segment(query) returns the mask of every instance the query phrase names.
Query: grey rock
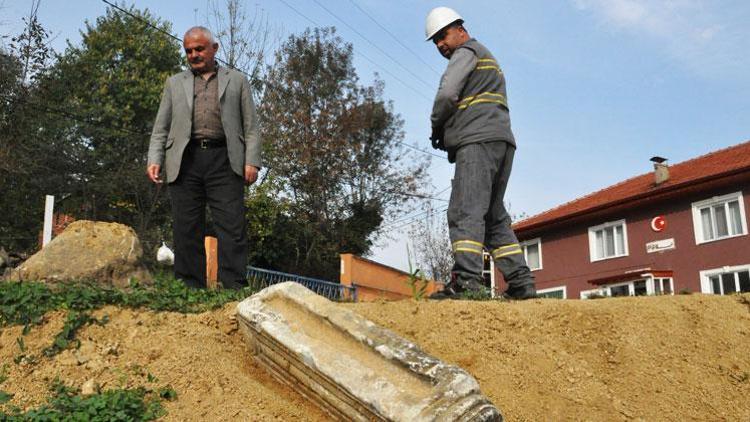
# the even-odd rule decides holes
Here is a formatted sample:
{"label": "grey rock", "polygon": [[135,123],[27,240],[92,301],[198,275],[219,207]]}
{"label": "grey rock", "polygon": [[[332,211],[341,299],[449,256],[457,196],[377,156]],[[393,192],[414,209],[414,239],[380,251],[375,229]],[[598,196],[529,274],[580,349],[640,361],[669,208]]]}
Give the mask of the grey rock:
{"label": "grey rock", "polygon": [[10,280],[44,280],[48,282],[75,280],[91,280],[102,284],[123,287],[128,286],[130,278],[136,278],[139,282],[148,283],[154,279],[142,264],[142,248],[133,228],[120,224],[80,220],[72,223],[46,246],[12,271],[10,275]]}
{"label": "grey rock", "polygon": [[240,303],[237,308],[239,325],[245,336],[256,361],[278,379],[292,387],[338,420],[449,421],[503,421],[500,412],[481,392],[477,381],[463,369],[443,362],[423,352],[418,346],[293,282],[286,282],[269,287]]}

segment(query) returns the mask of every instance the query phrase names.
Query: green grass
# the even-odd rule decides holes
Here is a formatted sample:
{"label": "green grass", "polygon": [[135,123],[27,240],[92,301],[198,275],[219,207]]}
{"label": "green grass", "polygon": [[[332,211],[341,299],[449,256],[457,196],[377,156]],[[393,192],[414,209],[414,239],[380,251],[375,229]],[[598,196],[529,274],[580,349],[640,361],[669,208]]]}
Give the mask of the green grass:
{"label": "green grass", "polygon": [[[23,337],[36,326],[44,323],[44,314],[56,310],[68,310],[63,327],[41,354],[49,358],[70,347],[78,347],[80,343],[76,338],[77,331],[85,325],[94,324],[105,325],[109,319],[105,316],[99,320],[91,316],[89,312],[107,305],[163,311],[186,313],[196,313],[218,308],[229,302],[241,300],[255,292],[251,289],[236,290],[213,290],[188,288],[180,281],[165,275],[157,275],[154,285],[148,286],[135,283],[125,289],[100,286],[89,282],[73,282],[50,285],[39,282],[0,282],[0,328],[15,325],[24,325],[22,335],[15,340],[20,353],[13,361],[17,364],[24,360],[28,364],[33,365],[39,362],[39,356],[28,355]],[[157,419],[165,413],[161,404],[162,400],[175,400],[178,394],[169,386],[151,390],[145,388],[109,390],[88,396],[81,396],[78,391],[56,381],[51,390],[51,395],[44,406],[24,412],[8,404],[14,395],[0,389],[0,406],[10,407],[6,414],[0,411],[0,421],[144,421]],[[0,370],[0,385],[7,377],[7,363]],[[157,380],[149,374],[149,382]]]}
{"label": "green grass", "polygon": [[[229,302],[243,299],[253,293],[252,289],[234,290],[222,290],[192,289],[170,276],[160,275],[151,287],[134,283],[127,289],[118,289],[87,282],[73,282],[50,285],[38,282],[10,282],[0,283],[0,328],[12,325],[25,325],[21,335],[26,336],[33,326],[41,324],[46,313],[55,310],[69,310],[64,326],[53,340],[51,345],[43,350],[42,354],[47,357],[52,357],[70,347],[77,347],[81,344],[76,338],[77,331],[85,325],[96,324],[103,325],[108,322],[108,316],[98,320],[92,317],[88,312],[106,305],[116,305],[124,307],[187,313],[201,312],[217,308]],[[20,352],[13,360],[17,364],[24,360],[28,363],[37,362],[39,357],[25,354],[26,348],[22,337],[18,337],[16,341]]]}
{"label": "green grass", "polygon": [[14,325],[22,325],[26,326],[40,324],[44,315],[52,310],[68,310],[80,312],[94,310],[106,305],[115,305],[131,308],[142,308],[157,311],[168,311],[186,313],[196,313],[218,308],[229,302],[240,300],[254,293],[252,289],[234,290],[224,290],[192,289],[170,276],[159,275],[152,287],[133,283],[127,290],[101,286],[88,282],[73,282],[50,285],[39,282],[0,282],[0,327]]}
{"label": "green grass", "polygon": [[0,421],[16,422],[25,421],[41,422],[52,421],[152,421],[167,413],[162,406],[162,400],[172,400],[176,398],[176,393],[169,387],[164,387],[155,391],[141,387],[132,389],[114,389],[87,396],[81,396],[78,390],[67,386],[56,379],[50,390],[51,394],[45,405],[23,412],[19,409],[13,408],[6,413],[0,412]]}

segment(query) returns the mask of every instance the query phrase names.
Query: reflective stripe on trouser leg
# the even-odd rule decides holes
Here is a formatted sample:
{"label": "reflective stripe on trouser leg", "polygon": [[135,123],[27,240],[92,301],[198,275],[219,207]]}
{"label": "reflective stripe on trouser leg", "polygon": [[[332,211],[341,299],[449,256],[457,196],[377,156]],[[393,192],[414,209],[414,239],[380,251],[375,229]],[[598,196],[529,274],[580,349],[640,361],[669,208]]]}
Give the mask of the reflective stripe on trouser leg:
{"label": "reflective stripe on trouser leg", "polygon": [[468,240],[460,240],[452,243],[452,250],[454,254],[462,252],[478,254],[481,256],[483,253],[484,245],[479,242]]}
{"label": "reflective stripe on trouser leg", "polygon": [[450,238],[453,245],[455,262],[452,271],[453,275],[460,284],[483,282],[482,272],[484,268],[484,262],[482,254],[483,246],[482,241],[485,237],[485,218],[490,202],[490,196],[492,189],[492,175],[489,164],[484,156],[483,144],[471,144],[460,147],[456,152],[455,174],[452,183],[452,189],[448,212],[448,219]]}
{"label": "reflective stripe on trouser leg", "polygon": [[498,259],[508,256],[520,254],[523,254],[523,250],[518,243],[513,243],[513,244],[502,246],[495,249],[491,252],[493,258],[497,260]]}
{"label": "reflective stripe on trouser leg", "polygon": [[482,283],[482,272],[484,268],[484,247],[482,243],[470,240],[460,240],[452,243],[452,248],[454,259],[453,275],[457,283],[464,288],[474,289],[479,287],[476,283]]}
{"label": "reflective stripe on trouser leg", "polygon": [[511,227],[511,219],[503,202],[505,192],[511,171],[515,151],[515,147],[503,142],[488,144],[488,155],[492,157],[497,166],[492,188],[491,202],[486,221],[486,233],[485,242],[491,250],[496,266],[500,270],[509,286],[517,287],[535,283],[534,279],[527,265],[523,252]]}

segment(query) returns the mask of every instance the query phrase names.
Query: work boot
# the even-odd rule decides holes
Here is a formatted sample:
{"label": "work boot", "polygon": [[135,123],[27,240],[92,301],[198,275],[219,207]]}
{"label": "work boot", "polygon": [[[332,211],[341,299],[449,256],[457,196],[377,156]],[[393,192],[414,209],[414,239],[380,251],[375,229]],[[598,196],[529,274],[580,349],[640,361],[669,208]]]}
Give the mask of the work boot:
{"label": "work boot", "polygon": [[429,296],[429,299],[439,300],[450,299],[476,299],[489,297],[489,292],[482,284],[472,279],[468,280],[459,280],[454,277],[452,281],[445,285],[444,289]]}
{"label": "work boot", "polygon": [[456,283],[452,282],[445,285],[443,289],[434,293],[429,296],[429,299],[437,300],[454,299],[460,299],[462,290]]}
{"label": "work boot", "polygon": [[523,300],[532,299],[537,297],[535,288],[533,284],[527,284],[520,286],[509,286],[502,295],[503,298],[507,300]]}

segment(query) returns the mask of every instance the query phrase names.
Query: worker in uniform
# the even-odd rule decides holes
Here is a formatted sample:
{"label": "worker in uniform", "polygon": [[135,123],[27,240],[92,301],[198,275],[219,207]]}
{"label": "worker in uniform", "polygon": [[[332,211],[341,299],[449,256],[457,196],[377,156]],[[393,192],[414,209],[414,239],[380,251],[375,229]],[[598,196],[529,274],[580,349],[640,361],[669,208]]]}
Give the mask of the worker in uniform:
{"label": "worker in uniform", "polygon": [[525,260],[523,250],[511,228],[511,220],[503,201],[512,166],[516,145],[511,128],[504,76],[499,64],[487,48],[469,35],[459,14],[448,7],[437,7],[430,12],[426,20],[426,39],[432,41],[449,63],[442,77],[434,103],[431,118],[433,148],[447,150],[449,162],[456,163],[448,212],[449,231],[454,259],[451,280],[442,291],[432,295],[437,299],[460,297],[468,293],[486,293],[486,288],[482,285],[483,253],[485,249],[489,252],[503,275],[508,287],[503,296],[509,299],[528,299],[536,296],[533,277]]}

